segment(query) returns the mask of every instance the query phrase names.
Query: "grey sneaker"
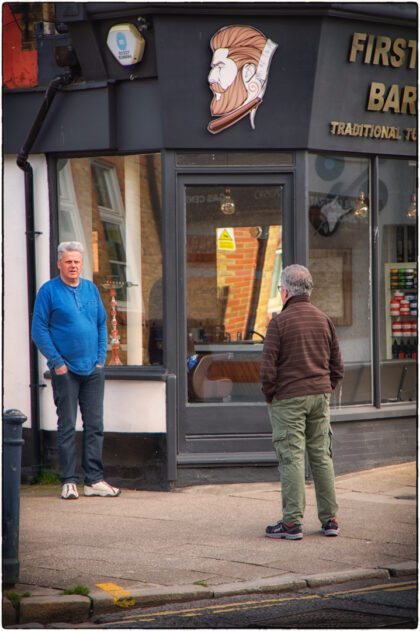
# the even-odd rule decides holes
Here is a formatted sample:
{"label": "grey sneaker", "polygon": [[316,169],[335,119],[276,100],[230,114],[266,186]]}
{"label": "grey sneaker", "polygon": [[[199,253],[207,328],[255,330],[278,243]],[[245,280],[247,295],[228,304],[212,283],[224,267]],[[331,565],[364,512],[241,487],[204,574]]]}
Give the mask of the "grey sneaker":
{"label": "grey sneaker", "polygon": [[296,524],[288,525],[280,521],[278,523],[272,526],[267,526],[265,536],[271,538],[283,538],[291,540],[298,540],[303,538],[302,528],[300,524]]}
{"label": "grey sneaker", "polygon": [[114,497],[118,496],[121,492],[119,488],[113,487],[106,482],[107,481],[102,480],[92,484],[93,485],[84,485],[84,496]]}
{"label": "grey sneaker", "polygon": [[322,525],[322,530],[325,536],[337,536],[339,533],[339,528],[337,520],[332,518],[327,523]]}
{"label": "grey sneaker", "polygon": [[66,483],[62,485],[61,498],[64,499],[78,499],[79,496],[76,484],[74,483]]}

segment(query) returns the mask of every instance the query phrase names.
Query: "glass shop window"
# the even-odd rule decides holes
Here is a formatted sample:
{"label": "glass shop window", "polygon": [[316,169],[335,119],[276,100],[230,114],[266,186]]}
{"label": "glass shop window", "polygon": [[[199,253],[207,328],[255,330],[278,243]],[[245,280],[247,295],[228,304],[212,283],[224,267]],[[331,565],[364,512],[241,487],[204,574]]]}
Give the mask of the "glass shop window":
{"label": "glass shop window", "polygon": [[310,154],[308,163],[309,205],[309,267],[315,283],[311,298],[312,302],[331,317],[335,325],[345,366],[344,379],[332,395],[331,404],[336,407],[352,404],[368,404],[372,403],[371,368],[370,256],[369,224],[370,220],[369,197],[369,161],[363,158]]}
{"label": "glass shop window", "polygon": [[80,241],[84,247],[84,263],[82,276],[91,280],[97,285],[107,312],[107,322],[109,339],[107,365],[158,365],[163,363],[162,348],[162,242],[161,219],[161,160],[159,154],[140,155],[61,159],[57,163],[59,226],[59,241]]}
{"label": "glass shop window", "polygon": [[416,385],[418,284],[417,279],[417,212],[416,201],[417,179],[417,166],[415,161],[392,159],[380,159],[379,164],[379,237],[381,245],[380,260],[380,285],[381,393],[383,402],[414,401],[417,397]]}
{"label": "glass shop window", "polygon": [[230,186],[204,185],[188,185],[185,192],[186,208],[187,348],[188,396],[189,403],[221,402],[229,403],[262,402],[260,375],[261,354],[266,330],[273,313],[280,311],[282,306],[277,287],[282,267],[282,248],[283,236],[282,225],[284,190],[282,185],[235,185]]}

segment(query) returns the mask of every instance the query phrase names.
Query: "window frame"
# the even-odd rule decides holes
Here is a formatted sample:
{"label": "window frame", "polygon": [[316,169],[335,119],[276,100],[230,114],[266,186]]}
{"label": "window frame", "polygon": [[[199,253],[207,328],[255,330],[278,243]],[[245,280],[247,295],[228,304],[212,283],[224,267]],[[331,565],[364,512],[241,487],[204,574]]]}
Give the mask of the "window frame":
{"label": "window frame", "polygon": [[[379,194],[379,161],[382,156],[378,154],[348,154],[344,152],[322,151],[306,151],[306,154],[344,157],[354,157],[368,160],[368,181],[370,217],[369,226],[369,241],[368,245],[370,250],[370,291],[369,298],[371,306],[370,315],[371,372],[372,394],[371,404],[364,404],[344,405],[339,408],[332,408],[332,414],[342,416],[342,420],[346,420],[347,415],[351,415],[353,411],[365,409],[388,410],[392,407],[398,406],[408,409],[417,407],[417,401],[386,402],[382,401],[381,373],[380,313],[380,280],[381,272],[380,268],[381,244],[377,236],[379,232],[379,207],[380,203]],[[307,221],[309,203],[300,209],[296,208],[296,218],[298,222]],[[308,197],[309,185],[306,172],[305,183],[305,190]],[[410,161],[409,157],[396,157],[397,159]],[[309,228],[306,224],[307,235]]]}
{"label": "window frame", "polygon": [[[46,154],[48,171],[50,220],[49,263],[51,279],[57,275],[57,249],[59,242],[59,210],[57,164],[60,159],[87,158],[100,164],[100,157],[122,157],[130,155],[139,155],[139,151],[125,152],[92,152],[57,154]],[[123,381],[127,380],[165,382],[169,381],[170,373],[166,366],[166,358],[165,325],[164,328],[163,361],[161,365],[150,365],[144,364],[140,365],[104,366],[105,379]],[[163,173],[164,169],[164,153],[160,150],[151,150],[149,151],[140,151],[141,155],[159,154],[161,159],[162,181],[164,181]],[[165,249],[162,245],[162,276],[165,280],[166,256]],[[162,190],[162,233],[165,224],[163,199],[164,195]],[[164,293],[163,297],[163,323],[166,319],[165,313],[166,303]],[[44,374],[48,378],[49,370]]]}

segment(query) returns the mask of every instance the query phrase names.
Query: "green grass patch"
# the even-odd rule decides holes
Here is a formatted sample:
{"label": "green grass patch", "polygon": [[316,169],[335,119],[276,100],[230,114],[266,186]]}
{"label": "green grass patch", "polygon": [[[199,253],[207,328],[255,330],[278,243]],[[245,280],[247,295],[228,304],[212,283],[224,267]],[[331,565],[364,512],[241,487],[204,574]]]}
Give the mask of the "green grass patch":
{"label": "green grass patch", "polygon": [[63,595],[72,595],[74,594],[86,596],[90,593],[90,589],[88,587],[81,585],[77,585],[77,586],[67,589],[63,591]]}
{"label": "green grass patch", "polygon": [[12,604],[13,606],[16,610],[20,610],[19,609],[21,598],[21,596],[15,592],[10,592],[8,591],[3,594]]}
{"label": "green grass patch", "polygon": [[197,585],[199,585],[204,587],[208,587],[208,584],[204,581],[196,581],[192,584]]}
{"label": "green grass patch", "polygon": [[60,480],[58,475],[55,471],[48,469],[41,468],[40,470],[34,478],[31,483],[33,485],[55,485],[60,484]]}

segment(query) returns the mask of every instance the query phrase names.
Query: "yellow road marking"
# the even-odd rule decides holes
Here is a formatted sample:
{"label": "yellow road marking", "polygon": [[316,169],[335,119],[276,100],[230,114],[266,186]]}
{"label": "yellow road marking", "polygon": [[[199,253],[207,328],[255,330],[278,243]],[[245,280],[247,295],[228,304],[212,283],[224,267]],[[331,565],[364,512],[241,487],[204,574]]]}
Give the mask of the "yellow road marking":
{"label": "yellow road marking", "polygon": [[390,588],[385,591],[391,592],[404,591],[408,591],[406,590],[411,589],[412,590],[417,589],[416,586],[413,585],[412,587],[408,587]]}
{"label": "yellow road marking", "polygon": [[129,591],[115,584],[111,583],[102,583],[100,584],[96,584],[96,586],[103,590],[107,592],[114,597],[114,605],[124,608],[130,607],[135,605],[135,600]]}
{"label": "yellow road marking", "polygon": [[416,581],[407,581],[402,583],[394,584],[389,584],[389,583],[378,585],[370,586],[362,588],[356,588],[351,590],[347,590],[339,592],[334,592],[334,594],[329,594],[334,596],[339,595],[365,592],[370,591],[374,591],[380,589],[388,590],[396,587],[405,589],[407,586],[412,585],[414,589],[416,586]]}
{"label": "yellow road marking", "polygon": [[[268,608],[275,605],[283,604],[297,600],[304,600],[327,599],[332,597],[380,590],[387,591],[403,591],[409,589],[416,589],[417,585],[416,581],[407,581],[402,583],[392,584],[388,583],[326,594],[318,594],[257,600],[235,603],[217,604],[194,608],[173,610],[162,612],[157,612],[152,618],[153,614],[141,614],[128,616],[124,617],[124,621],[136,620],[145,622],[154,621],[158,618],[178,615],[181,617],[192,617],[202,615],[203,612],[211,612],[215,614],[226,613],[235,611],[245,608],[251,609]],[[108,586],[121,590],[127,594],[130,593],[115,585],[111,584],[103,584],[98,586],[107,591],[111,591]],[[103,625],[95,625],[99,627]]]}
{"label": "yellow road marking", "polygon": [[[270,607],[274,604],[285,604],[290,601],[297,600],[321,599],[324,596],[316,595],[305,595],[307,596],[277,598],[260,601],[249,601],[237,603],[236,604],[228,603],[224,605],[220,604],[181,610],[173,610],[161,612],[155,614],[156,617],[164,617],[174,615],[190,615],[191,617],[197,615],[203,615],[199,612],[211,611],[214,613],[223,613],[236,610],[239,608],[261,608]],[[144,620],[143,616],[150,615],[150,614],[141,614],[124,617],[124,621],[137,620]],[[231,609],[233,605],[235,609]]]}

